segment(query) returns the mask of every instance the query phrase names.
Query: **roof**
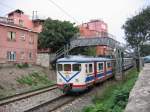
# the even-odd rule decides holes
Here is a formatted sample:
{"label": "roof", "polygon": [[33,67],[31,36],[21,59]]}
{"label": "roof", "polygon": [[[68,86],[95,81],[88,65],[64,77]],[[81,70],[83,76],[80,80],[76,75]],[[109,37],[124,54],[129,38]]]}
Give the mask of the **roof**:
{"label": "roof", "polygon": [[58,59],[57,62],[73,62],[71,61],[76,62],[76,61],[81,62],[94,61],[109,61],[113,59],[107,58],[97,57],[83,56],[81,55],[77,56],[73,55],[75,56],[71,55],[63,58]]}
{"label": "roof", "polygon": [[17,13],[24,14],[24,12],[22,10],[18,9],[15,10],[7,14],[9,15],[9,16],[13,14],[13,13]]}
{"label": "roof", "polygon": [[34,19],[31,21],[36,22],[44,22],[46,20],[44,19]]}
{"label": "roof", "polygon": [[25,27],[24,27],[11,23],[0,22],[0,25],[7,27],[15,28],[18,29],[28,31],[35,33],[39,33],[32,30]]}

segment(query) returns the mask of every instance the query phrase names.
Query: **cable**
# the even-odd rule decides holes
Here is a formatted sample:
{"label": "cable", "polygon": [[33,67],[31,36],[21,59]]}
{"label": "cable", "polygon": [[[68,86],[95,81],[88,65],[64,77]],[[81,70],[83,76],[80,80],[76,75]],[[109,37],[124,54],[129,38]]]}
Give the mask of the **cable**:
{"label": "cable", "polygon": [[8,8],[12,10],[12,9],[16,9],[14,8],[9,6],[1,2],[0,1],[0,5],[4,7],[5,5],[5,9],[7,7]]}
{"label": "cable", "polygon": [[[0,1],[0,5],[4,7],[5,9],[9,9],[7,11],[10,10],[14,10],[15,8],[9,6],[1,2]],[[6,16],[8,14],[3,15]],[[3,11],[3,12],[7,12],[5,11]]]}
{"label": "cable", "polygon": [[77,21],[78,20],[73,17],[66,11],[57,4],[52,0],[47,0],[49,1],[59,9],[65,14],[69,17],[73,19],[75,22],[80,23]]}

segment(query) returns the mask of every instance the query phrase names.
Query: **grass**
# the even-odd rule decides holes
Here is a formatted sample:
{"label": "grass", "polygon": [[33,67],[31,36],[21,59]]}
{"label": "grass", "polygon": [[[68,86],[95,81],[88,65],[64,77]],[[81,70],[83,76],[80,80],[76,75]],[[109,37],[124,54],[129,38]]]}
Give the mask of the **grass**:
{"label": "grass", "polygon": [[39,72],[35,72],[31,73],[26,76],[22,76],[21,78],[17,78],[17,80],[16,81],[21,84],[31,86],[33,88],[38,88],[42,86],[46,86],[54,84],[53,82],[49,80],[47,75],[38,73]]}
{"label": "grass", "polygon": [[128,73],[123,81],[112,84],[107,87],[102,94],[103,95],[98,95],[93,98],[93,101],[94,105],[92,106],[88,106],[83,109],[83,112],[123,112],[128,101],[129,94],[134,85],[135,82],[138,76],[138,72],[134,69],[130,71],[128,72],[130,73]]}

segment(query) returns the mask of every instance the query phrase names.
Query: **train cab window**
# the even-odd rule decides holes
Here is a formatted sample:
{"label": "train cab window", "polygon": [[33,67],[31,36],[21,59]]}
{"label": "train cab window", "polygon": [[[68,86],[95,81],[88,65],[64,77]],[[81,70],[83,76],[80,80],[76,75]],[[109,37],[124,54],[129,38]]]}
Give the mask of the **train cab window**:
{"label": "train cab window", "polygon": [[89,73],[93,72],[93,65],[91,64],[89,64]]}
{"label": "train cab window", "polygon": [[103,70],[103,63],[98,63],[98,70]]}
{"label": "train cab window", "polygon": [[81,64],[73,64],[73,71],[80,71],[81,69]]}
{"label": "train cab window", "polygon": [[71,71],[71,64],[64,64],[64,71]]}
{"label": "train cab window", "polygon": [[107,64],[108,69],[109,68],[111,67],[111,63],[109,61]]}
{"label": "train cab window", "polygon": [[63,67],[62,64],[59,64],[57,65],[58,71],[63,71]]}

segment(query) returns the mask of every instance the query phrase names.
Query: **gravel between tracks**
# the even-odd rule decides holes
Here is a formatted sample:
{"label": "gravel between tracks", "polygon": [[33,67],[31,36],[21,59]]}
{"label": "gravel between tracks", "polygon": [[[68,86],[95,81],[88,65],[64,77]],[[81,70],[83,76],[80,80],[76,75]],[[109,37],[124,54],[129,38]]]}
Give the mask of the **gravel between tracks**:
{"label": "gravel between tracks", "polygon": [[82,109],[86,106],[93,105],[92,100],[95,95],[101,95],[105,89],[107,87],[113,83],[117,83],[116,82],[115,80],[108,80],[108,81],[101,83],[97,85],[93,88],[81,94],[71,95],[64,96],[64,97],[60,99],[53,102],[48,103],[45,105],[33,111],[28,111],[31,112],[78,112],[82,111]]}
{"label": "gravel between tracks", "polygon": [[98,96],[102,95],[102,94],[106,87],[107,87],[113,83],[117,83],[116,82],[115,80],[110,80],[105,82],[104,82],[97,85],[93,88],[87,92],[85,94],[81,95],[82,96],[78,98],[72,102],[66,105],[61,107],[54,111],[52,112],[81,112],[84,107],[86,106],[93,105],[93,104],[92,100],[95,95],[100,95]]}

